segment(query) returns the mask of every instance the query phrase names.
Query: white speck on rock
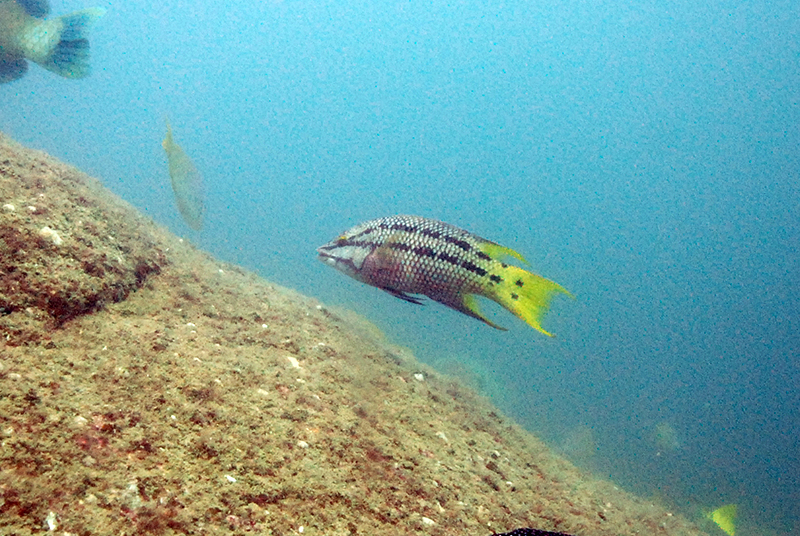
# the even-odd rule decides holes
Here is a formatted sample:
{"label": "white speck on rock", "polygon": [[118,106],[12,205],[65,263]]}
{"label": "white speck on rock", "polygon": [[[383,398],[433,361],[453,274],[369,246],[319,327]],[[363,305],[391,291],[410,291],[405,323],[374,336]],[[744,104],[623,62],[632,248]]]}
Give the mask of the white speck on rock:
{"label": "white speck on rock", "polygon": [[444,432],[440,431],[439,430],[436,434],[436,436],[440,438],[446,442],[447,443],[449,443],[449,441]]}
{"label": "white speck on rock", "polygon": [[46,528],[47,526],[48,531],[52,532],[56,530],[58,525],[57,524],[57,517],[54,512],[50,511],[46,517],[45,522]]}
{"label": "white speck on rock", "polygon": [[298,447],[305,449],[309,448],[309,444],[305,441],[301,440],[297,442]]}
{"label": "white speck on rock", "polygon": [[433,526],[435,523],[436,522],[431,519],[426,517],[422,517],[421,520],[423,524],[429,526]]}
{"label": "white speck on rock", "polygon": [[421,373],[416,373],[415,372],[414,377],[417,381],[424,381],[424,375]]}
{"label": "white speck on rock", "polygon": [[121,498],[130,509],[134,509],[138,508],[142,506],[142,499],[138,485],[137,481],[133,481],[129,483],[127,488],[121,492]]}
{"label": "white speck on rock", "polygon": [[39,231],[39,235],[43,238],[51,240],[54,245],[59,246],[63,244],[63,240],[60,236],[57,231],[54,230],[47,226],[45,226]]}
{"label": "white speck on rock", "polygon": [[299,362],[295,357],[291,356],[286,356],[287,360],[291,363],[292,367],[296,368],[300,368]]}
{"label": "white speck on rock", "polygon": [[237,481],[236,478],[230,475],[225,475],[225,477],[229,482],[234,483]]}
{"label": "white speck on rock", "polygon": [[14,212],[16,209],[14,205],[9,203],[3,205],[3,210],[7,212]]}

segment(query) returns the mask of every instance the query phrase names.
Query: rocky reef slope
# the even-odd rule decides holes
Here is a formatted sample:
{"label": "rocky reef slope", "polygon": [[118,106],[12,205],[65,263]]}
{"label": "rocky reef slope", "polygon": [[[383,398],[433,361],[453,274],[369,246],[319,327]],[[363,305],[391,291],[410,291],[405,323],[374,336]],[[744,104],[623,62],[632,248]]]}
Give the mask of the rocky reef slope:
{"label": "rocky reef slope", "polygon": [[581,473],[469,390],[421,365],[406,350],[388,344],[372,326],[351,314],[335,310],[211,258],[158,227],[79,171],[0,136],[0,397],[0,534],[129,534],[402,535],[481,536],[527,526],[585,536],[702,534],[683,518]]}

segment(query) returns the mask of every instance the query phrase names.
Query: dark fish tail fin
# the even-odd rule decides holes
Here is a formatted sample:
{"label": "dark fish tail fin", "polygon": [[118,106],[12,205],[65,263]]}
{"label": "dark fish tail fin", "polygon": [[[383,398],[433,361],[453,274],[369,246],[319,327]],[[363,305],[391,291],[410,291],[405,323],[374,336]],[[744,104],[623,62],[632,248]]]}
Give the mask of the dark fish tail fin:
{"label": "dark fish tail fin", "polygon": [[44,20],[28,29],[22,38],[21,44],[27,58],[37,63],[46,69],[67,78],[82,78],[90,74],[88,31],[92,24],[106,12],[103,8],[91,8],[57,18]]}
{"label": "dark fish tail fin", "polygon": [[548,309],[550,300],[554,294],[561,293],[573,297],[570,293],[559,284],[515,266],[508,265],[505,269],[503,281],[494,287],[493,295],[488,296],[516,315],[535,329],[546,335],[553,336],[541,326],[541,320]]}

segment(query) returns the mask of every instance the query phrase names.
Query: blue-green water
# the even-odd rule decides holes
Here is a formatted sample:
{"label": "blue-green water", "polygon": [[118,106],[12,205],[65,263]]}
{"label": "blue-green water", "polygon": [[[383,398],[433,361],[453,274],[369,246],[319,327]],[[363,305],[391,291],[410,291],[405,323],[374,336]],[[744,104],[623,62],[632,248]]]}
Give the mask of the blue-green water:
{"label": "blue-green water", "polygon": [[[23,80],[0,86],[0,128],[20,140],[79,166],[146,213],[220,257],[325,301],[353,308],[426,360],[453,371],[456,363],[508,413],[590,469],[634,491],[674,501],[688,512],[732,502],[740,506],[741,534],[800,534],[800,250],[800,4],[793,2],[534,2],[299,1],[153,2],[114,2],[92,33],[94,75],[70,82],[33,66]],[[522,252],[536,271],[570,288],[578,301],[558,298],[544,326],[559,337],[549,340],[498,308],[493,320],[512,329],[504,334],[440,306],[416,307],[344,277],[315,260],[315,248],[361,220],[406,212],[445,220]],[[174,206],[161,145],[168,113],[178,141],[206,176],[206,227],[199,235],[183,224]],[[90,6],[82,0],[52,1],[56,15]]]}

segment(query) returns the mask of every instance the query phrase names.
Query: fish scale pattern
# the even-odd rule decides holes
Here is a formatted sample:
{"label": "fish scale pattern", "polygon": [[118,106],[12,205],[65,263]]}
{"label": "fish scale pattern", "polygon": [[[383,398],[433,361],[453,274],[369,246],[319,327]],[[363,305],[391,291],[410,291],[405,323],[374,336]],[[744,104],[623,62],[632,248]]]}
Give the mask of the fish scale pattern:
{"label": "fish scale pattern", "polygon": [[340,245],[364,248],[370,250],[361,268],[362,280],[372,285],[400,292],[425,294],[433,298],[440,296],[445,298],[464,293],[478,293],[494,283],[487,277],[495,264],[498,268],[501,264],[480,250],[480,246],[487,241],[462,229],[440,221],[413,216],[400,215],[369,221],[351,230],[340,239]]}

